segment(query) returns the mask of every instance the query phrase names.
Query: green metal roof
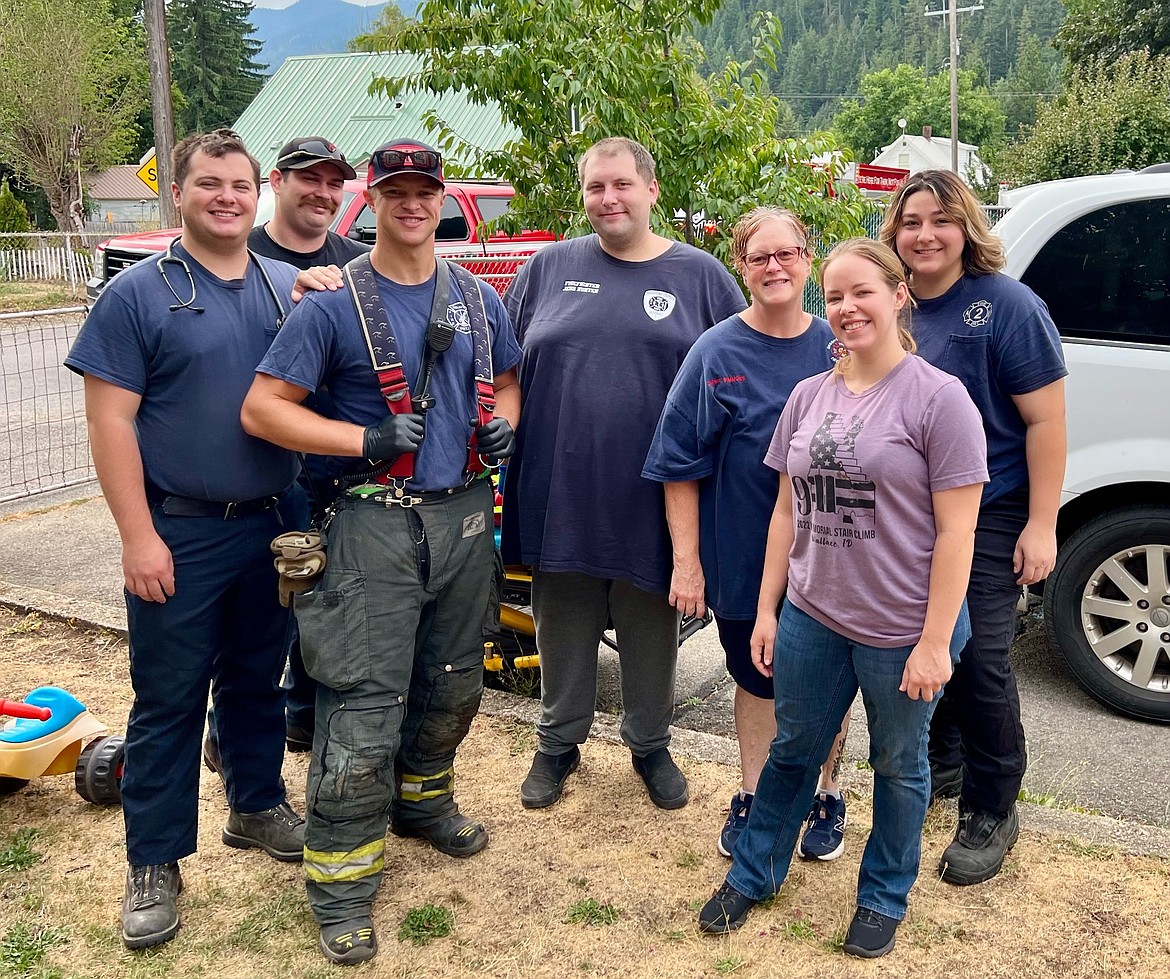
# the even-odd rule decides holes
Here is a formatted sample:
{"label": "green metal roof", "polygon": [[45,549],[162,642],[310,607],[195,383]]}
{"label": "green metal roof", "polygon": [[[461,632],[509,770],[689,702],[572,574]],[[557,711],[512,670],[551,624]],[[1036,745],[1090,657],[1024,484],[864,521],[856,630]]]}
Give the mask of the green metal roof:
{"label": "green metal roof", "polygon": [[393,138],[428,140],[423,116],[431,108],[466,142],[489,149],[498,149],[519,133],[502,120],[497,105],[476,106],[463,93],[446,93],[438,97],[426,92],[407,92],[394,99],[368,93],[369,84],[374,77],[404,77],[418,71],[422,61],[417,55],[391,52],[383,53],[352,53],[290,57],[278,68],[234,125],[265,173],[273,168],[279,148],[291,138],[318,134],[336,143],[356,167],[362,165],[375,147]]}

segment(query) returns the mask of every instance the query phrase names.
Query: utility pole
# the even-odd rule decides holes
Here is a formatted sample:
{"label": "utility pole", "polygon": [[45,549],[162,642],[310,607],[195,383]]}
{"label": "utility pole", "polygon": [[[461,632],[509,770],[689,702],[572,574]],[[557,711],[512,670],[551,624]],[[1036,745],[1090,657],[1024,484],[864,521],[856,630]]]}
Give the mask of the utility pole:
{"label": "utility pole", "polygon": [[959,171],[958,164],[958,73],[959,39],[957,29],[957,13],[979,11],[984,9],[982,4],[961,8],[957,8],[957,0],[949,0],[949,10],[944,7],[934,11],[927,9],[924,16],[941,16],[949,13],[949,55],[951,142],[951,170],[957,175]]}
{"label": "utility pole", "polygon": [[144,22],[146,30],[151,90],[152,114],[155,142],[160,222],[164,228],[177,226],[179,222],[171,191],[172,176],[171,159],[174,142],[174,127],[169,50],[167,35],[165,0],[144,0]]}

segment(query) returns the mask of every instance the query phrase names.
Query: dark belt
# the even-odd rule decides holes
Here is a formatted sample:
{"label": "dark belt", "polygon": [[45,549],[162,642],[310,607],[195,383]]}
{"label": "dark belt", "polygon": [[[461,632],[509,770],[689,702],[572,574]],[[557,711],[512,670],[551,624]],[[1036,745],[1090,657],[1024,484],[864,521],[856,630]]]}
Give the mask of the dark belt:
{"label": "dark belt", "polygon": [[412,491],[408,489],[400,490],[393,486],[388,486],[385,491],[367,494],[355,492],[356,488],[352,488],[343,495],[342,500],[354,503],[371,503],[388,507],[397,505],[407,508],[439,502],[449,499],[453,496],[467,491],[483,483],[485,479],[475,479],[469,483],[446,489],[433,491]]}
{"label": "dark belt", "polygon": [[202,517],[228,520],[257,514],[273,508],[279,504],[283,494],[269,495],[241,501],[210,501],[169,494],[152,484],[146,486],[147,501],[153,506],[160,506],[164,513],[171,516],[190,517]]}

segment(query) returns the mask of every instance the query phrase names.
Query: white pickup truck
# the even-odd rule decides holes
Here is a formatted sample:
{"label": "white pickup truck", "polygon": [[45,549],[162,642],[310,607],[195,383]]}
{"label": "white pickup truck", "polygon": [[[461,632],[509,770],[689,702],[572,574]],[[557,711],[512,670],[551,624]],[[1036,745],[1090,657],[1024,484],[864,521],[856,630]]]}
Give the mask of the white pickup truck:
{"label": "white pickup truck", "polygon": [[1063,180],[1021,188],[1004,195],[1010,211],[994,228],[1008,251],[1006,273],[1024,282],[1046,301],[1061,335],[1067,363],[1068,463],[1058,523],[1059,553],[1055,570],[1043,587],[1046,629],[1083,687],[1095,698],[1120,712],[1147,720],[1170,721],[1170,164],[1144,170]]}

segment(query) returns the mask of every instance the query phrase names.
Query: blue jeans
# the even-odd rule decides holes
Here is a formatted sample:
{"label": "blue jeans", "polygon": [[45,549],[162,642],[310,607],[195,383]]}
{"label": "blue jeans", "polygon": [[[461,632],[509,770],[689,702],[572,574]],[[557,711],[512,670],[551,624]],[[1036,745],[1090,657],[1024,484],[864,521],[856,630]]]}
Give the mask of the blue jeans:
{"label": "blue jeans", "polygon": [[[859,687],[862,691],[870,732],[870,762],[874,770],[873,827],[860,864],[857,905],[900,920],[906,913],[907,897],[919,870],[922,827],[929,801],[928,729],[938,698],[913,700],[898,690],[911,646],[884,648],[866,646],[841,636],[785,600],[780,618],[774,661],[777,731],[756,792],[747,827],[736,844],[727,881],[744,895],[760,900],[778,891],[787,874],[796,841],[816,788],[819,770]],[[971,632],[965,604],[959,616],[949,649],[954,663]]]}

